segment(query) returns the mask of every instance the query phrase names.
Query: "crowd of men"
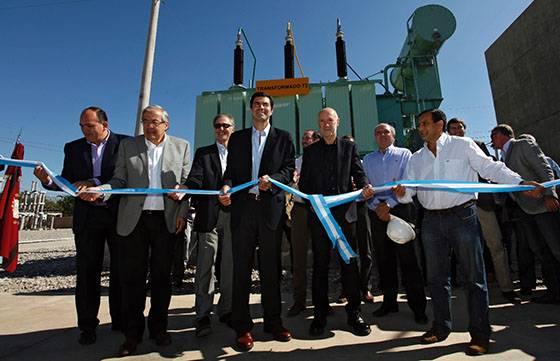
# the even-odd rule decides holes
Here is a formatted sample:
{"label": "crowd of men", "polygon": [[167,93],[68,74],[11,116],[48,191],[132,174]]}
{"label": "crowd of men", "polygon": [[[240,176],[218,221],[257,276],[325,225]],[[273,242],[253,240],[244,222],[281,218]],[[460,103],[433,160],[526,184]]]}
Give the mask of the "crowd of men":
{"label": "crowd of men", "polygon": [[[294,318],[307,308],[307,257],[310,244],[313,256],[311,295],[314,315],[308,331],[313,337],[325,333],[328,316],[334,312],[328,298],[330,257],[338,258],[348,326],[353,334],[366,337],[372,330],[361,314],[361,302],[374,302],[370,287],[372,264],[377,267],[383,300],[372,316],[379,318],[398,311],[399,273],[416,324],[428,324],[426,293],[432,298],[433,319],[431,327],[419,339],[423,344],[444,341],[452,330],[451,303],[451,276],[453,263],[460,271],[460,281],[467,291],[470,341],[465,352],[471,356],[488,353],[490,332],[487,268],[491,268],[506,301],[518,304],[521,299],[514,289],[511,270],[511,239],[515,238],[521,296],[530,296],[536,286],[535,260],[540,264],[547,293],[531,300],[540,303],[560,304],[560,220],[558,196],[554,188],[545,189],[539,184],[559,176],[552,171],[557,164],[545,155],[531,136],[515,138],[513,128],[502,123],[491,131],[492,146],[501,152],[501,161],[493,159],[484,145],[465,136],[466,123],[457,117],[449,121],[440,109],[425,110],[418,117],[418,130],[425,143],[416,153],[395,145],[395,127],[380,122],[372,132],[378,149],[361,159],[353,139],[336,133],[342,121],[334,108],[323,108],[317,115],[317,130],[306,130],[302,136],[303,155],[297,158],[291,134],[272,125],[274,98],[258,91],[251,98],[252,127],[236,131],[235,119],[230,114],[218,114],[212,119],[216,142],[197,149],[191,165],[189,142],[169,135],[170,118],[164,108],[151,104],[142,113],[143,136],[129,137],[111,132],[106,112],[96,107],[85,108],[79,119],[84,137],[66,144],[62,175],[80,191],[75,203],[73,228],[77,255],[76,309],[81,345],[95,343],[100,299],[100,280],[105,242],[110,247],[110,300],[111,328],[125,335],[118,356],[133,355],[145,332],[144,313],[147,277],[150,281],[150,307],[147,323],[150,338],[160,347],[173,342],[167,330],[168,311],[172,292],[172,272],[177,242],[182,242],[190,204],[196,213],[192,227],[197,237],[195,286],[196,336],[203,337],[212,333],[212,313],[235,331],[235,346],[246,352],[254,346],[249,298],[254,267],[259,271],[264,330],[279,342],[288,342],[293,337],[282,321],[281,276],[281,245],[285,222],[289,220],[293,282],[293,303],[286,314]],[[271,179],[300,189],[303,193],[330,196],[361,190],[361,200],[330,208],[350,247],[360,255],[345,262],[334,252],[327,232],[305,199],[290,196],[272,184]],[[476,194],[411,188],[400,185],[386,191],[374,192],[374,187],[397,180],[437,180],[530,184],[534,189],[507,194]],[[182,193],[112,196],[98,191],[120,188],[147,188],[221,190],[220,196],[186,196]],[[416,226],[416,239],[397,243],[387,233],[389,222],[399,218]],[[41,166],[34,171],[46,189],[58,189]],[[258,185],[232,194],[230,188],[257,179]],[[220,298],[214,310],[217,278]]]}

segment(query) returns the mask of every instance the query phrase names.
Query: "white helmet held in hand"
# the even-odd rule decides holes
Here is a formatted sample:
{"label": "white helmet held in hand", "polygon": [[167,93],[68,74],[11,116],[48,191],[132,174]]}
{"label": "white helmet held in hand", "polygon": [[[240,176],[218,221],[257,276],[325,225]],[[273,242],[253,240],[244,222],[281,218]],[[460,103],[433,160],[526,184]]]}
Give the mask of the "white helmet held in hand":
{"label": "white helmet held in hand", "polygon": [[405,244],[410,241],[414,239],[416,235],[412,224],[409,223],[400,218],[390,214],[390,220],[387,226],[387,234],[389,238],[398,244]]}

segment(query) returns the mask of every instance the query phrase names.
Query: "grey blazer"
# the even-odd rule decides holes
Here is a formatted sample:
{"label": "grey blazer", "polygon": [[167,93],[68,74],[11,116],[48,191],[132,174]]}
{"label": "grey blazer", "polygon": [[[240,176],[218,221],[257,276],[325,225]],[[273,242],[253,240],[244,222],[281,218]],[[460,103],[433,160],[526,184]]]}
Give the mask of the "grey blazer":
{"label": "grey blazer", "polygon": [[[113,176],[109,182],[101,186],[104,189],[129,188],[149,188],[147,148],[144,135],[133,137],[121,141],[117,156],[117,160]],[[163,150],[161,180],[162,188],[172,188],[176,185],[184,183],[189,173],[190,159],[190,144],[185,140],[167,135]],[[127,236],[133,231],[140,218],[146,195],[123,195],[120,199],[117,222],[117,233],[122,236]],[[167,227],[170,233],[175,233],[177,217],[185,217],[188,209],[188,202],[177,202],[164,195],[164,212]]]}
{"label": "grey blazer", "polygon": [[[533,180],[540,183],[552,180],[554,179],[553,172],[548,163],[540,147],[534,142],[524,139],[512,139],[505,156],[505,163],[507,167],[516,172],[525,180]],[[543,198],[531,198],[526,196],[520,192],[514,192],[512,196],[526,214],[540,214],[548,211],[545,205]],[[552,187],[545,190],[544,195],[551,195],[556,196],[556,192]]]}

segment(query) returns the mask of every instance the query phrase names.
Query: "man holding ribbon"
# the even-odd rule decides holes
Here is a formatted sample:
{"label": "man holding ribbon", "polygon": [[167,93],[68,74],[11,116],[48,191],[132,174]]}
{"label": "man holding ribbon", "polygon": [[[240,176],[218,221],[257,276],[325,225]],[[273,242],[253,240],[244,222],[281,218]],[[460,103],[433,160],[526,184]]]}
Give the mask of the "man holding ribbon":
{"label": "man holding ribbon", "polygon": [[[220,296],[217,310],[220,321],[230,325],[231,313],[233,268],[232,243],[230,225],[230,207],[225,207],[219,203],[217,197],[201,196],[195,196],[191,198],[195,205],[196,215],[194,222],[194,231],[198,234],[195,282],[195,286],[196,336],[200,337],[208,335],[212,332],[210,317],[212,312],[216,278],[216,271],[215,266],[218,249],[221,250],[220,273]],[[214,144],[198,148],[195,153],[192,167],[186,182],[186,186],[191,189],[221,189],[223,185],[223,175],[227,167],[228,143],[230,137],[234,131],[235,125],[233,116],[229,114],[219,114],[214,117],[213,124],[216,141]]]}
{"label": "man holding ribbon", "polygon": [[[545,190],[542,198],[536,199],[530,198],[522,194],[512,193],[512,197],[520,208],[522,215],[519,223],[525,231],[530,248],[541,263],[543,277],[548,291],[543,295],[533,299],[533,302],[549,304],[560,304],[560,243],[558,239],[560,232],[560,216],[559,212],[560,206],[555,188],[551,187]],[[527,139],[514,139],[514,132],[510,125],[500,124],[491,131],[492,146],[502,151],[502,156],[506,165],[523,176],[534,178],[541,182],[554,180],[554,174],[539,145],[534,141]]]}
{"label": "man holding ribbon", "polygon": [[[382,317],[390,313],[398,312],[398,305],[397,300],[399,285],[397,264],[400,266],[403,282],[406,289],[407,301],[414,314],[415,323],[426,324],[428,320],[425,312],[426,300],[422,275],[418,264],[413,241],[402,244],[395,243],[387,236],[387,226],[392,214],[408,222],[414,222],[416,218],[416,208],[413,203],[401,204],[390,190],[382,192],[377,192],[374,197],[368,202],[369,214],[373,230],[373,241],[380,279],[380,285],[383,295],[382,305],[372,314],[376,317]],[[411,156],[410,150],[394,146],[396,132],[394,127],[386,123],[379,123],[374,130],[374,136],[379,149],[365,156],[363,164],[367,176],[375,185],[379,185],[402,179],[408,162]]]}
{"label": "man holding ribbon", "polygon": [[[352,191],[352,179],[358,188],[362,188],[362,194],[365,199],[373,197],[373,190],[364,172],[355,144],[337,137],[337,130],[340,120],[336,111],[331,108],[325,108],[318,113],[318,124],[323,138],[304,149],[303,159],[299,185],[301,191],[308,194],[320,194],[326,196],[336,195]],[[309,212],[309,219],[311,230],[313,253],[313,260],[312,295],[314,307],[314,318],[310,326],[310,334],[319,335],[324,333],[329,306],[328,295],[328,279],[330,256],[332,244],[326,231],[314,212]],[[370,327],[362,318],[360,312],[361,298],[359,284],[359,273],[356,257],[350,259],[349,263],[341,262],[343,291],[349,300],[346,306],[348,321],[354,335],[365,336],[370,333]],[[356,222],[357,218],[355,201],[347,204],[331,208],[332,215],[341,228],[351,249],[356,249]]]}
{"label": "man holding ribbon", "polygon": [[[291,340],[291,333],[283,326],[281,316],[280,270],[281,272],[279,225],[285,206],[285,191],[273,186],[269,178],[287,184],[291,181],[294,170],[295,150],[291,135],[270,125],[274,104],[272,97],[265,93],[257,92],[250,98],[253,126],[236,132],[231,136],[228,146],[227,168],[223,177],[224,182],[223,195],[218,198],[225,207],[231,204],[231,226],[233,249],[233,286],[231,323],[237,335],[236,344],[240,350],[247,351],[253,347],[253,338],[251,332],[253,325],[249,308],[249,297],[251,285],[251,277],[255,249],[258,245],[259,265],[259,273],[264,313],[264,331],[271,334],[276,341],[286,342]],[[245,190],[229,194],[230,188],[251,181],[259,180],[259,184]]]}
{"label": "man holding ribbon", "polygon": [[[115,222],[118,206],[118,196],[106,201],[90,203],[75,197],[73,212],[73,223],[72,227],[76,248],[76,285],[75,298],[78,324],[81,334],[78,342],[84,346],[96,342],[96,329],[99,323],[98,314],[100,302],[101,278],[105,242],[107,242],[110,255],[109,307],[111,318],[111,328],[118,331],[122,329],[121,292],[119,281],[118,249],[116,237]],[[128,136],[110,132],[108,118],[103,109],[96,107],[87,107],[80,115],[79,124],[84,137],[65,144],[62,176],[74,185],[78,191],[107,182],[113,175],[120,142]],[[42,166],[36,166],[34,174],[41,182],[44,188],[51,190],[60,190]]]}
{"label": "man holding ribbon", "polygon": [[[149,336],[159,347],[171,344],[171,338],[167,330],[168,309],[171,297],[171,266],[175,244],[175,235],[183,231],[189,202],[179,202],[180,194],[172,192],[168,197],[161,194],[152,194],[126,195],[121,197],[117,221],[117,232],[119,236],[119,259],[120,263],[124,322],[123,331],[126,339],[119,349],[118,356],[127,356],[135,352],[137,345],[141,342],[145,328],[144,312],[146,296],[146,276],[149,268],[151,280],[151,304],[148,319]],[[91,191],[125,188],[136,188],[140,190],[179,188],[179,184],[184,183],[189,172],[190,146],[187,141],[168,135],[169,123],[169,114],[159,105],[150,105],[143,110],[142,115],[143,134],[123,141],[119,149],[114,175],[108,182],[98,187],[87,189]],[[101,197],[102,193],[81,193],[80,198],[93,201]]]}
{"label": "man holding ribbon", "polygon": [[[477,208],[477,212],[483,237],[490,252],[491,257],[496,278],[503,295],[508,301],[515,304],[519,304],[521,300],[514,290],[509,265],[508,256],[502,240],[502,234],[495,211],[496,205],[494,195],[490,193],[483,193],[478,195]],[[457,118],[451,118],[447,124],[447,130],[448,134],[453,136],[464,137],[467,126],[464,120]],[[473,140],[482,151],[488,156],[491,156],[484,142]],[[480,182],[486,183],[485,179],[479,178]]]}
{"label": "man holding ribbon", "polygon": [[[458,265],[462,271],[466,289],[469,314],[469,331],[471,339],[465,353],[473,356],[488,353],[490,332],[488,290],[486,281],[482,247],[479,236],[479,226],[476,208],[476,193],[464,193],[434,190],[412,189],[399,185],[393,188],[401,203],[411,203],[413,195],[417,194],[418,200],[425,210],[422,226],[422,237],[426,260],[428,285],[433,304],[434,321],[431,329],[421,336],[421,342],[428,344],[442,341],[447,338],[452,329],[450,302],[451,298],[450,269],[450,256],[452,251],[456,253]],[[437,108],[420,112],[418,130],[425,142],[424,147],[414,153],[408,163],[404,179],[421,180],[444,180],[477,182],[479,176],[497,183],[534,185],[536,189],[526,192],[537,197],[543,189],[537,182],[524,182],[520,175],[507,168],[502,162],[497,162],[485,155],[472,139],[448,136],[444,131],[446,127],[446,114]]]}

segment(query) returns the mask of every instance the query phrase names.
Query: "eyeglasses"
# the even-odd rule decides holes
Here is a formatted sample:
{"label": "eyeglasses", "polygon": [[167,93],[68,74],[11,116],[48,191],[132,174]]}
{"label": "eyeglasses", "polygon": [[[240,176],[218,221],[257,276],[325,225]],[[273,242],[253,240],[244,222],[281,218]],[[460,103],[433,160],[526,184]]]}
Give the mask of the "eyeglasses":
{"label": "eyeglasses", "polygon": [[214,127],[214,129],[221,129],[219,128],[227,129],[231,127],[232,126],[231,124],[223,123],[217,123],[213,125]]}
{"label": "eyeglasses", "polygon": [[155,120],[142,119],[141,122],[145,125],[152,125],[157,127],[158,126],[161,124],[165,123],[165,121]]}

